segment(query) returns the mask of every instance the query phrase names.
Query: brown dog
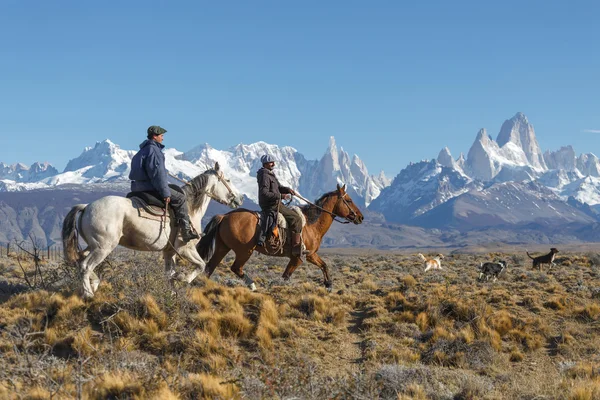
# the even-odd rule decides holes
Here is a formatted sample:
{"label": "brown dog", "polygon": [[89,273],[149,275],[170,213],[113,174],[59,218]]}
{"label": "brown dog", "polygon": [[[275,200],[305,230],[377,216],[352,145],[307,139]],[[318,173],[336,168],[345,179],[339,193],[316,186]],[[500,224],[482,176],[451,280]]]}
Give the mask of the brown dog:
{"label": "brown dog", "polygon": [[536,257],[532,257],[526,250],[527,255],[533,260],[532,264],[535,269],[536,265],[541,272],[541,265],[544,264],[549,264],[551,268],[555,263],[554,264],[555,254],[559,252],[560,251],[555,248],[551,248],[549,253],[548,254]]}

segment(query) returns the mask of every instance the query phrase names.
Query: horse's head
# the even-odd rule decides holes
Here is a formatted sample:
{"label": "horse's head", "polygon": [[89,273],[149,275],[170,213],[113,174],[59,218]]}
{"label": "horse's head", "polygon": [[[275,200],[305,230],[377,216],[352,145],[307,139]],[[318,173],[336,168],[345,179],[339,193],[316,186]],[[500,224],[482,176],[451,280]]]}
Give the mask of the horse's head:
{"label": "horse's head", "polygon": [[346,185],[340,186],[338,183],[336,192],[338,196],[337,201],[332,212],[343,218],[356,224],[361,224],[364,218],[362,213],[353,201],[349,195],[346,191]]}
{"label": "horse's head", "polygon": [[241,206],[243,202],[243,196],[233,185],[230,180],[225,177],[223,171],[221,170],[218,161],[213,169],[204,172],[215,177],[212,179],[205,189],[207,194],[213,199],[222,204],[225,204],[234,209]]}

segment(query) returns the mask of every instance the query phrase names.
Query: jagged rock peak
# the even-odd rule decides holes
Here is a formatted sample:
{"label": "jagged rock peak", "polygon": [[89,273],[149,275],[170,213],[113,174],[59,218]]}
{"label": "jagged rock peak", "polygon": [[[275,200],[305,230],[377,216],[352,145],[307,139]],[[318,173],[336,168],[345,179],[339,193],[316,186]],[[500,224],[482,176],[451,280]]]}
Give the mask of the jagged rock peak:
{"label": "jagged rock peak", "polygon": [[578,170],[585,176],[600,177],[600,161],[597,156],[592,153],[586,153],[577,158],[576,165]]}
{"label": "jagged rock peak", "polygon": [[456,166],[455,162],[448,147],[444,147],[439,153],[437,158],[437,162],[441,165],[445,167],[451,167],[451,168]]}
{"label": "jagged rock peak", "polygon": [[576,164],[577,162],[575,152],[571,145],[561,147],[558,151],[551,152],[547,150],[544,154],[544,159],[548,168],[551,169],[563,169],[569,171],[574,171],[576,168]]}
{"label": "jagged rock peak", "polygon": [[504,122],[498,135],[496,141],[499,147],[503,147],[509,143],[512,143],[523,150],[530,165],[534,168],[545,170],[547,169],[543,156],[535,135],[534,127],[529,122],[526,116],[519,111],[514,117]]}

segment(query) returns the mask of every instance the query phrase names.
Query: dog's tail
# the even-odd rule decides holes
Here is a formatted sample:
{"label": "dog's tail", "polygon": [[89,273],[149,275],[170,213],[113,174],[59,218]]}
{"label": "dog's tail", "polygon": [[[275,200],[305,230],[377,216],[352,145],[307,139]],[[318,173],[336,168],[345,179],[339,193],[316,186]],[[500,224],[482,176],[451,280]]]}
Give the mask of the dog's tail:
{"label": "dog's tail", "polygon": [[533,257],[528,253],[527,249],[526,248],[526,253],[529,258],[533,260],[535,258]]}
{"label": "dog's tail", "polygon": [[420,253],[418,253],[417,256],[418,257],[423,261],[426,261],[426,259],[424,255]]}

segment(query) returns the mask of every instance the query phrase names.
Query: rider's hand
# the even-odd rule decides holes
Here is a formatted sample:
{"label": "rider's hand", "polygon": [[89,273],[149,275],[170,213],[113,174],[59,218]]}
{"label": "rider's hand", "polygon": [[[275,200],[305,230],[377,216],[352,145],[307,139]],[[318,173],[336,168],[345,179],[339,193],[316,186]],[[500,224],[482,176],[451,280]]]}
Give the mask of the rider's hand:
{"label": "rider's hand", "polygon": [[295,196],[296,194],[296,192],[292,189],[290,189],[290,195]]}
{"label": "rider's hand", "polygon": [[170,203],[171,199],[170,197],[166,197],[165,199],[164,197],[164,202],[166,203]]}

